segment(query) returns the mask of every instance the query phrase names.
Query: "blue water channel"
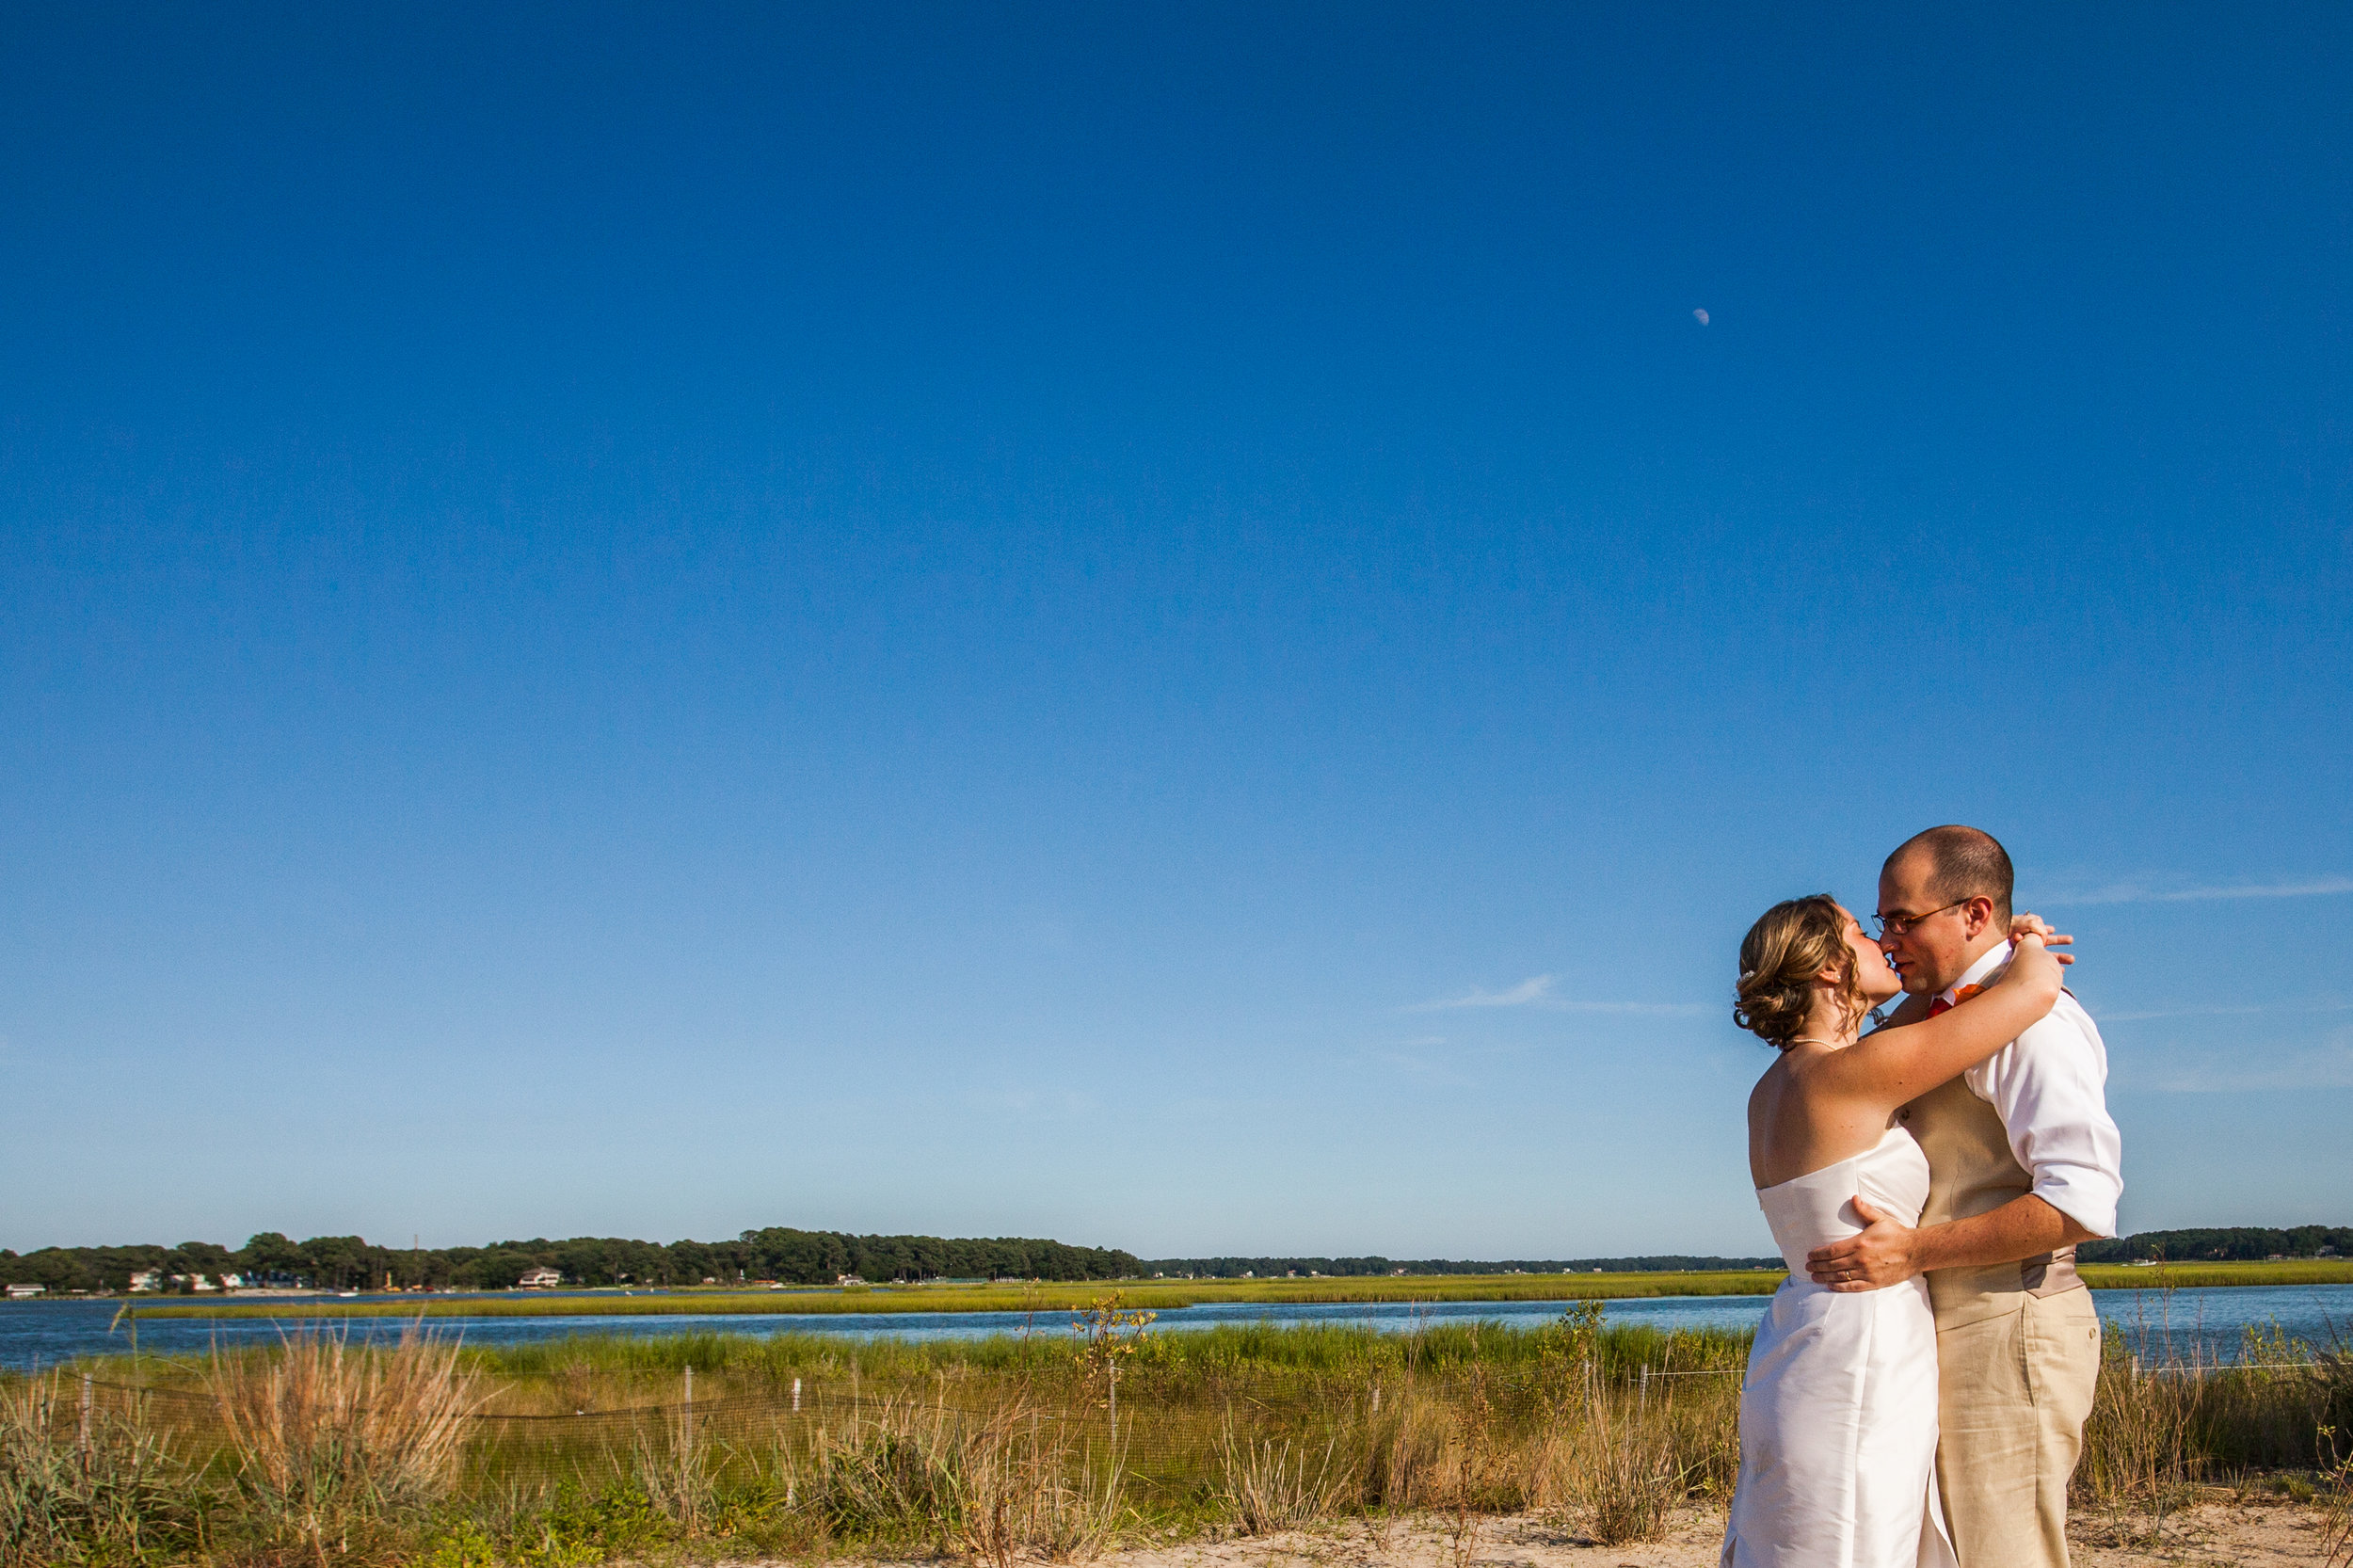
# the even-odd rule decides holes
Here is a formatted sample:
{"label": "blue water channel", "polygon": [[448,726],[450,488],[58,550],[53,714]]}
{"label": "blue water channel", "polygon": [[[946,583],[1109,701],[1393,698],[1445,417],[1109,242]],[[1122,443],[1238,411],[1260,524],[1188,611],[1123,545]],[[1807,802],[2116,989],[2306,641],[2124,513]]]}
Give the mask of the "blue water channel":
{"label": "blue water channel", "polygon": [[[480,1346],[542,1341],[575,1336],[650,1336],[686,1333],[828,1336],[920,1341],[1024,1334],[1067,1336],[1075,1320],[1071,1314],[902,1312],[834,1315],[696,1313],[655,1316],[597,1314],[593,1310],[565,1318],[442,1317],[427,1320],[433,1329]],[[2176,1353],[2232,1359],[2247,1328],[2277,1329],[2319,1350],[2353,1350],[2353,1285],[2092,1291],[2102,1320],[2137,1338],[2169,1339]],[[1401,1304],[1235,1304],[1197,1305],[1161,1312],[1154,1329],[1178,1331],[1239,1322],[1360,1326],[1389,1333],[1410,1332],[1419,1324],[1475,1321],[1531,1326],[1560,1315],[1567,1302]],[[124,1328],[110,1329],[119,1301],[0,1303],[0,1368],[29,1371],[78,1357],[126,1354],[131,1347]],[[137,1324],[140,1354],[200,1358],[211,1347],[275,1343],[281,1334],[325,1323],[363,1341],[395,1338],[406,1324],[402,1319],[371,1317],[338,1320],[144,1319]],[[1625,1298],[1606,1303],[1607,1321],[1669,1330],[1706,1327],[1750,1329],[1760,1320],[1769,1297]],[[367,1297],[409,1302],[416,1297]]]}

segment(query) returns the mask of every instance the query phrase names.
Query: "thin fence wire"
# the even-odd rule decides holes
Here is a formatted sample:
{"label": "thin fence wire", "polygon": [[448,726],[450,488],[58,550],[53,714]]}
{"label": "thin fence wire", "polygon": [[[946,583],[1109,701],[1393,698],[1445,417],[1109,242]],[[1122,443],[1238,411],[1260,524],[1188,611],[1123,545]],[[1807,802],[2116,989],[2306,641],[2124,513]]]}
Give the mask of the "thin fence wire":
{"label": "thin fence wire", "polygon": [[[1555,1417],[1563,1393],[1536,1377],[1489,1374],[1425,1373],[1337,1385],[1332,1381],[1235,1384],[1176,1400],[1122,1388],[1115,1427],[1108,1404],[1062,1389],[981,1400],[952,1398],[942,1390],[881,1392],[813,1383],[800,1389],[558,1412],[476,1411],[467,1416],[461,1487],[472,1491],[575,1482],[590,1490],[692,1451],[716,1472],[813,1472],[829,1453],[918,1438],[956,1442],[1011,1418],[1024,1425],[1032,1448],[1053,1452],[1072,1474],[1117,1470],[1130,1490],[1169,1498],[1196,1490],[1237,1439],[1320,1447],[1342,1431],[1363,1432],[1407,1394],[1461,1405],[1470,1385],[1485,1419],[1500,1428],[1539,1426]],[[170,1434],[175,1450],[198,1464],[233,1464],[230,1435],[215,1395],[204,1388],[125,1383],[53,1373],[52,1420],[88,1424],[97,1413]]]}

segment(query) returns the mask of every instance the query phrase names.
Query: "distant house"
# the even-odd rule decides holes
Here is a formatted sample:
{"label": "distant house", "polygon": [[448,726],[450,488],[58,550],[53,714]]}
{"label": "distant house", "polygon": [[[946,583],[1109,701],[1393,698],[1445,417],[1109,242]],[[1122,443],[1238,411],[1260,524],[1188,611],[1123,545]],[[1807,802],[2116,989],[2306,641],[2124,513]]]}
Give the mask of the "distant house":
{"label": "distant house", "polygon": [[543,1288],[559,1287],[564,1281],[559,1271],[545,1267],[538,1267],[523,1272],[518,1283],[521,1288]]}
{"label": "distant house", "polygon": [[9,1300],[24,1299],[41,1296],[45,1293],[45,1287],[39,1284],[11,1284],[6,1287],[6,1294]]}
{"label": "distant house", "polygon": [[158,1269],[133,1272],[129,1277],[129,1289],[135,1292],[152,1292],[161,1288],[161,1272]]}
{"label": "distant house", "polygon": [[837,1287],[845,1288],[856,1286],[862,1286],[867,1283],[859,1275],[853,1273],[841,1273],[837,1275]]}

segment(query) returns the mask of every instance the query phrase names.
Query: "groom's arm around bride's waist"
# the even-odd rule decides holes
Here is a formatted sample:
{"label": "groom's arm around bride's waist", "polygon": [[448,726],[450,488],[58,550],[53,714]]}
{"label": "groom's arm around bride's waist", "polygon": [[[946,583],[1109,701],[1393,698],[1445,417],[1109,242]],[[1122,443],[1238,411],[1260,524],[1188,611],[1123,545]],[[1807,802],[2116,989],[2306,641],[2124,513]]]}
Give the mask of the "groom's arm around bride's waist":
{"label": "groom's arm around bride's waist", "polygon": [[[1814,1280],[1841,1291],[1882,1288],[1925,1272],[2016,1263],[2114,1233],[2121,1192],[2121,1139],[2105,1105],[2105,1056],[2096,1026],[2072,997],[2064,997],[2051,1015],[1963,1080],[1971,1093],[1998,1115],[2012,1156],[2032,1188],[1986,1212],[1912,1229],[1880,1217],[1865,1200],[1857,1204],[1870,1226],[1857,1237],[1816,1251],[1808,1258]],[[1919,999],[1908,999],[1891,1023],[1905,1023],[1926,1011]]]}
{"label": "groom's arm around bride's waist", "polygon": [[1983,1215],[1913,1228],[1880,1215],[1860,1196],[1854,1205],[1870,1225],[1853,1238],[1813,1251],[1808,1259],[1810,1277],[1836,1291],[1881,1289],[1929,1272],[1950,1268],[1977,1267],[2021,1261],[2094,1239],[2098,1236],[2034,1193],[2026,1193]]}

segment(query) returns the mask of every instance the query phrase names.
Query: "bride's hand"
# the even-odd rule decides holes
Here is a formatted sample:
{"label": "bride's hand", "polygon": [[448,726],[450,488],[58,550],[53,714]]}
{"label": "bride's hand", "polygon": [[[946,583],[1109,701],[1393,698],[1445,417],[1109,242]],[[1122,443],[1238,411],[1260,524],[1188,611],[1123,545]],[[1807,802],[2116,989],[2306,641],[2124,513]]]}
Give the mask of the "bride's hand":
{"label": "bride's hand", "polygon": [[[2012,916],[2009,936],[2013,944],[2028,936],[2036,937],[2046,950],[2071,945],[2073,940],[2072,936],[2056,931],[2039,917],[2031,913],[2023,913]],[[2070,965],[2075,960],[2072,954],[2054,952],[2050,954],[2062,966]]]}

